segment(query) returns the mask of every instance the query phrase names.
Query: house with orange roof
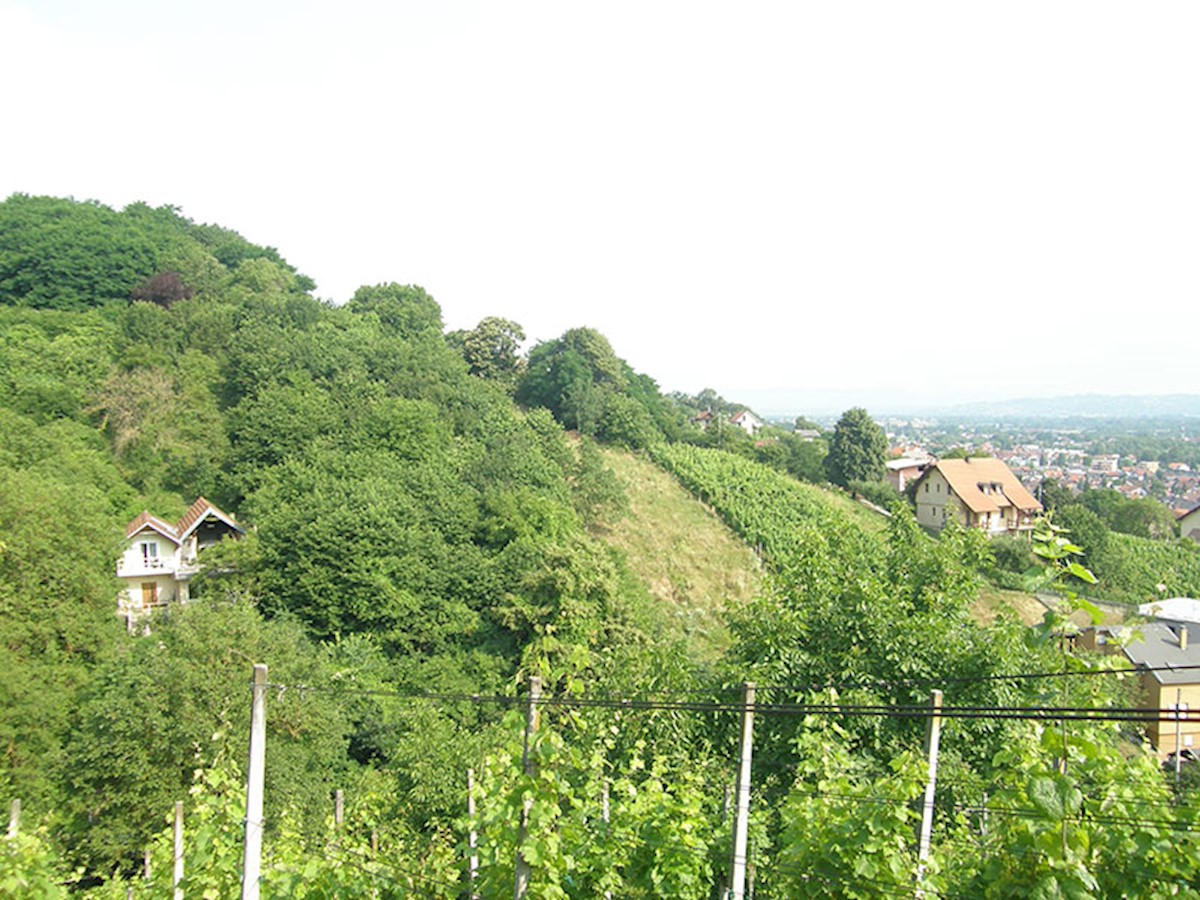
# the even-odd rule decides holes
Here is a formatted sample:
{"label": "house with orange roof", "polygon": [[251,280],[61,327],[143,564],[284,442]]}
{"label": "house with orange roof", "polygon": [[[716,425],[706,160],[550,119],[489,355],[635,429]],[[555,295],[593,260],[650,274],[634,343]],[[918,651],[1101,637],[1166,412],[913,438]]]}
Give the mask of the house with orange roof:
{"label": "house with orange roof", "polygon": [[172,524],[146,511],[138,515],[126,528],[126,548],[117,563],[117,575],[124,586],[118,596],[118,614],[130,622],[170,603],[185,602],[189,599],[189,581],[199,570],[198,554],[227,537],[238,538],[245,531],[232,517],[202,497],[195,501],[178,522]]}
{"label": "house with orange roof", "polygon": [[918,524],[939,531],[952,519],[969,528],[979,529],[990,535],[1009,533],[1027,533],[1031,530],[1034,517],[1042,511],[1042,506],[1003,461],[995,458],[942,459],[927,469],[917,482],[915,492]]}

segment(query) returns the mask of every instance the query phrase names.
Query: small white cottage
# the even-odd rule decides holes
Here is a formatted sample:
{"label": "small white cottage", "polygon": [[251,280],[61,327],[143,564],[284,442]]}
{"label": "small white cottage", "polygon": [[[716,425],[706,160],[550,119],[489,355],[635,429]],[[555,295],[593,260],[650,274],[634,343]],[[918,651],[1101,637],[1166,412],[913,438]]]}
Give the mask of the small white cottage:
{"label": "small white cottage", "polygon": [[125,585],[118,598],[118,614],[130,621],[174,602],[185,602],[189,599],[188,582],[199,570],[198,557],[201,552],[226,537],[240,537],[245,531],[233,518],[203,498],[198,498],[177,523],[171,524],[147,512],[140,513],[126,528],[127,547],[117,564],[117,575]]}

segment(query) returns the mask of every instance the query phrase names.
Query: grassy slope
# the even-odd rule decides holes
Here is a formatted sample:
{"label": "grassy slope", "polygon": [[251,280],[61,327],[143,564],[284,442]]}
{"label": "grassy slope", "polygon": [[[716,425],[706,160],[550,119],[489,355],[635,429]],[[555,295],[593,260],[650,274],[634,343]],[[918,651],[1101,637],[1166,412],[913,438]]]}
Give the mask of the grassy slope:
{"label": "grassy slope", "polygon": [[[665,618],[674,635],[691,641],[694,658],[708,661],[721,653],[728,641],[720,616],[726,605],[743,603],[752,596],[762,582],[763,569],[751,550],[704,505],[682,488],[674,478],[643,457],[605,447],[604,460],[625,486],[630,502],[630,514],[600,536],[624,552],[632,570],[664,607]],[[981,625],[991,624],[1000,606],[1009,606],[1027,626],[1040,622],[1046,608],[1030,594],[985,586],[972,609],[973,616]],[[824,500],[871,532],[880,533],[886,528],[886,520],[839,491],[821,491]]]}
{"label": "grassy slope", "polygon": [[602,537],[625,553],[631,569],[664,607],[664,617],[675,635],[691,642],[694,659],[710,660],[721,653],[728,641],[720,614],[726,606],[744,603],[758,590],[764,572],[753,552],[708,509],[683,489],[674,479],[647,459],[606,447],[603,451],[605,461],[625,486],[630,502],[630,515],[606,530]]}
{"label": "grassy slope", "polygon": [[990,625],[995,619],[1001,606],[1008,606],[1026,626],[1041,623],[1047,608],[1032,595],[1025,592],[1002,589],[986,584],[981,588],[979,597],[971,607],[972,618],[981,625]]}

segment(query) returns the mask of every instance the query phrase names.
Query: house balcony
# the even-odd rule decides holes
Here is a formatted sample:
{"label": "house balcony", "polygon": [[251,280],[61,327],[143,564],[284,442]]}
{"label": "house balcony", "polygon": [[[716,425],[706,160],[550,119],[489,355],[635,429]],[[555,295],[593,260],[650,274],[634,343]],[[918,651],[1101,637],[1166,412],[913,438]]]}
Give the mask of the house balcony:
{"label": "house balcony", "polygon": [[116,574],[121,577],[152,577],[166,575],[171,573],[166,560],[159,558],[141,559],[129,564],[122,560],[117,561]]}

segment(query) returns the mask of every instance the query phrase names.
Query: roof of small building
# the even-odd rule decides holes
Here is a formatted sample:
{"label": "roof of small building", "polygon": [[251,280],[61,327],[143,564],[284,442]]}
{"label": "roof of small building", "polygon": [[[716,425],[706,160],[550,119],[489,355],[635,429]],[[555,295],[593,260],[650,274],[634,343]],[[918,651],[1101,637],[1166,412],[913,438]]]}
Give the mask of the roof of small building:
{"label": "roof of small building", "polygon": [[1200,683],[1200,640],[1193,642],[1189,641],[1185,648],[1181,648],[1179,630],[1187,626],[1179,625],[1173,627],[1164,622],[1156,621],[1143,624],[1138,629],[1141,635],[1141,640],[1134,639],[1122,648],[1125,655],[1134,665],[1153,670],[1149,673],[1161,684],[1187,684]]}
{"label": "roof of small building", "polygon": [[1179,622],[1200,623],[1200,600],[1184,597],[1173,597],[1142,604],[1138,607],[1138,615]]}
{"label": "roof of small building", "polygon": [[177,544],[181,543],[204,519],[211,515],[239,532],[245,531],[233,518],[202,497],[192,504],[179,521],[173,525],[147,511],[141,513],[130,522],[126,529],[126,538],[130,539],[143,530],[150,528]]}
{"label": "roof of small building", "polygon": [[211,515],[239,532],[244,531],[229,514],[225,513],[201,496],[194,502],[181,519],[176,526],[181,538],[185,537],[193,530],[206,518]]}
{"label": "roof of small building", "polygon": [[897,471],[912,468],[922,467],[928,465],[928,460],[920,460],[912,458],[897,458],[899,459],[888,460],[885,464],[889,470]]}
{"label": "roof of small building", "polygon": [[144,510],[129,523],[126,529],[126,538],[130,539],[140,532],[149,528],[161,534],[174,542],[179,543],[176,527]]}
{"label": "roof of small building", "polygon": [[[1039,511],[1043,508],[1001,459],[975,458],[939,460],[927,472],[936,470],[944,477],[960,500],[974,513],[995,512],[1006,506],[1014,506],[1023,511]],[[1002,504],[996,501],[996,494],[986,493],[980,487],[985,484],[997,484],[1007,502]]]}

